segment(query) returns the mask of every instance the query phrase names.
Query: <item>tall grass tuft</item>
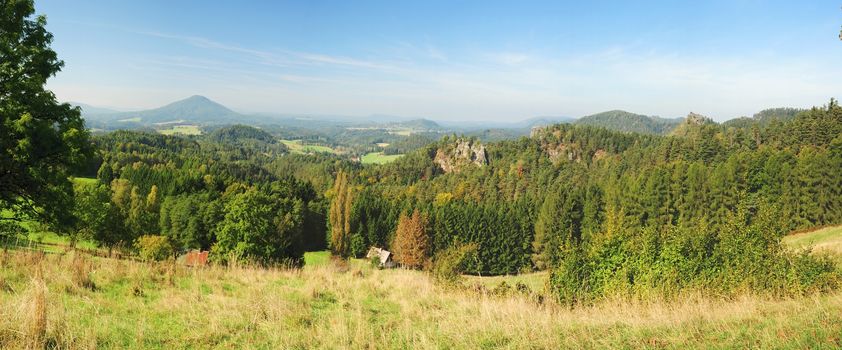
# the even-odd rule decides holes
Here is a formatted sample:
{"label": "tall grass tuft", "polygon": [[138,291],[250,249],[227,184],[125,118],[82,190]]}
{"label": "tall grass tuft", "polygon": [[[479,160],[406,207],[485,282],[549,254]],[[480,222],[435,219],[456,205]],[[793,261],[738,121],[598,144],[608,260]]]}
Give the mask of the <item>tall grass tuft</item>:
{"label": "tall grass tuft", "polygon": [[25,331],[26,337],[26,348],[31,349],[43,349],[45,344],[47,328],[47,287],[40,273],[35,277],[31,279],[29,292],[30,300],[27,312],[28,320]]}
{"label": "tall grass tuft", "polygon": [[81,254],[75,254],[70,265],[71,279],[73,286],[80,289],[95,290],[96,286],[91,277],[91,273],[93,269],[92,265],[92,261]]}

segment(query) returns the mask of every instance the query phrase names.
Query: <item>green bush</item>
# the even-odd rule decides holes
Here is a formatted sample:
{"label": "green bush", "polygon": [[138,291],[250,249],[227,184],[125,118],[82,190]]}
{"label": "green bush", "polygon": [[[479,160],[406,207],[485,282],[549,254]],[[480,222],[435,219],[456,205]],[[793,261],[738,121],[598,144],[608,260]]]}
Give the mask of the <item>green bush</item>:
{"label": "green bush", "polygon": [[461,275],[466,269],[467,265],[476,258],[478,247],[474,242],[467,244],[455,244],[440,252],[434,258],[431,273],[435,280],[447,284],[453,284],[458,282]]}
{"label": "green bush", "polygon": [[145,235],[136,239],[134,246],[138,250],[138,254],[143,260],[152,261],[159,261],[167,259],[173,255],[174,249],[168,237],[157,235]]}
{"label": "green bush", "polygon": [[682,291],[693,290],[726,296],[747,292],[785,296],[803,294],[833,289],[840,283],[840,274],[831,260],[802,252],[796,253],[785,250],[780,243],[781,233],[775,224],[774,210],[766,210],[742,205],[718,231],[702,227],[682,228],[669,226],[659,229],[648,227],[643,229],[599,234],[581,245],[565,250],[561,262],[551,273],[550,282],[551,288],[560,302],[570,304],[589,302],[606,297],[667,298],[678,296]]}

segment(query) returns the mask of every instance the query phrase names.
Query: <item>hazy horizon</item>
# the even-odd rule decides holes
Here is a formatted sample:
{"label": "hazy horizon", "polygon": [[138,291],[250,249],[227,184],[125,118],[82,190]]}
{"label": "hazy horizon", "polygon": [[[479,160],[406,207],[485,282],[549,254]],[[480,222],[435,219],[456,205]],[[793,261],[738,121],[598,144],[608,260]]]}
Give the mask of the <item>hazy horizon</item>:
{"label": "hazy horizon", "polygon": [[81,4],[50,0],[37,3],[37,12],[48,14],[48,28],[55,36],[53,46],[67,65],[48,85],[61,100],[115,108],[139,110],[153,108],[194,95],[203,95],[241,113],[361,116],[390,115],[452,121],[517,121],[540,116],[582,116],[615,109],[672,119],[694,112],[722,121],[774,107],[807,107],[824,104],[842,90],[842,71],[836,68],[842,54],[839,38],[839,4],[828,0],[805,3],[762,3],[749,1],[679,4],[649,2],[632,4],[535,2],[512,4],[484,2],[449,3],[443,2],[406,3],[370,2],[363,5],[345,3],[221,4],[151,1],[139,3],[92,1]]}

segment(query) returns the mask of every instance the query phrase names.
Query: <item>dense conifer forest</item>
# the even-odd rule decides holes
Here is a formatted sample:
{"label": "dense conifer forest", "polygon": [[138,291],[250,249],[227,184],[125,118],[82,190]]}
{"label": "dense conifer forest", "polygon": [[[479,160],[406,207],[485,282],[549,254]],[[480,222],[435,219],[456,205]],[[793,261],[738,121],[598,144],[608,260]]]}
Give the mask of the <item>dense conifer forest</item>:
{"label": "dense conifer forest", "polygon": [[[788,232],[842,223],[842,109],[834,99],[828,105],[801,112],[791,120],[754,121],[738,127],[717,124],[691,114],[678,128],[675,136],[659,136],[617,132],[592,126],[561,124],[535,129],[529,138],[485,144],[486,162],[457,161],[461,157],[472,157],[456,149],[477,141],[455,136],[448,137],[389,165],[354,170],[347,184],[333,188],[354,203],[346,207],[345,230],[331,230],[350,242],[351,255],[362,256],[369,245],[390,246],[398,221],[418,210],[425,219],[430,258],[453,245],[476,243],[478,258],[467,264],[467,271],[476,274],[508,274],[536,270],[552,269],[552,284],[561,299],[573,301],[617,293],[674,293],[686,287],[702,287],[724,292],[747,288],[785,293],[827,288],[837,280],[831,263],[804,255],[794,255],[780,250],[780,238]],[[446,173],[437,161],[443,151],[459,165]]]}

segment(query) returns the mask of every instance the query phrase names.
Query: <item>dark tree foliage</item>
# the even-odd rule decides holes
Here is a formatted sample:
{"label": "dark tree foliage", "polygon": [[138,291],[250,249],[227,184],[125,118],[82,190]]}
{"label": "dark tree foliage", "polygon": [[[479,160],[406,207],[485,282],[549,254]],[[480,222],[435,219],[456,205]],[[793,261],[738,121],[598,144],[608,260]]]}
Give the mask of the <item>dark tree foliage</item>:
{"label": "dark tree foliage", "polygon": [[0,210],[11,210],[16,216],[0,220],[20,220],[24,216],[34,217],[63,229],[73,223],[72,208],[72,186],[68,179],[69,174],[87,165],[93,150],[79,110],[67,104],[58,103],[53,93],[44,88],[47,79],[58,73],[64,64],[50,47],[53,37],[45,28],[46,20],[44,16],[33,17],[34,6],[32,1],[3,1],[0,5]]}

